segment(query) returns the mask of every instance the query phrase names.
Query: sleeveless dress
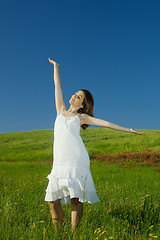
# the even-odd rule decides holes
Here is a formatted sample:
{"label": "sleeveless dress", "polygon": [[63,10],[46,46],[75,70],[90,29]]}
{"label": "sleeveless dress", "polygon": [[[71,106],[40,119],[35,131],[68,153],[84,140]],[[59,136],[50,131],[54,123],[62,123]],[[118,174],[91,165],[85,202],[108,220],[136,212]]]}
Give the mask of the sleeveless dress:
{"label": "sleeveless dress", "polygon": [[49,181],[46,191],[45,201],[54,201],[60,199],[61,204],[69,204],[71,203],[70,199],[75,198],[79,198],[80,202],[94,203],[100,201],[96,193],[96,191],[91,174],[90,169],[90,161],[89,156],[84,144],[80,135],[80,120],[78,116],[79,115],[70,117],[64,116],[61,112],[58,116],[55,121],[54,128],[54,157],[53,166],[51,172],[47,177]]}

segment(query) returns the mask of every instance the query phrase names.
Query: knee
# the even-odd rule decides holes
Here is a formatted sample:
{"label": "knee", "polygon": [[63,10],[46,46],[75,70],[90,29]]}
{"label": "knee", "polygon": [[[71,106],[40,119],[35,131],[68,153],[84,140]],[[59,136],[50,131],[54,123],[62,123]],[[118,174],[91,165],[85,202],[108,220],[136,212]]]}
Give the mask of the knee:
{"label": "knee", "polygon": [[49,206],[52,207],[57,205],[60,204],[60,200],[58,198],[57,200],[48,202]]}

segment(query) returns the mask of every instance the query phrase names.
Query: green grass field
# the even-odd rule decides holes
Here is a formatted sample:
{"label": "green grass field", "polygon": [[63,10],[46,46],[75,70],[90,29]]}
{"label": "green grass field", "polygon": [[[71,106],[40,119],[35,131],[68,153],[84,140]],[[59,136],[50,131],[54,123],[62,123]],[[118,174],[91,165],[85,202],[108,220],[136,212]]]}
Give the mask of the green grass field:
{"label": "green grass field", "polygon": [[[70,205],[63,205],[64,215],[64,225],[60,232],[56,233],[53,226],[48,203],[44,202],[45,192],[48,182],[47,176],[50,172],[52,167],[53,145],[53,130],[46,130],[12,133],[0,134],[0,214],[1,218],[0,223],[0,239],[4,240],[17,239],[49,240],[52,239],[79,239],[83,240],[92,239],[160,239],[160,143],[160,131],[140,130],[146,132],[147,136],[142,136],[101,128],[99,129],[88,129],[85,131],[81,130],[81,135],[87,150],[91,157],[91,171],[96,189],[101,202],[93,204],[84,204],[84,214],[80,225],[75,236],[71,238],[70,211]],[[118,160],[114,161],[115,154],[119,154]],[[141,153],[135,157],[134,152]],[[106,154],[110,154],[110,158],[106,157]],[[96,156],[92,161],[92,155]]]}
{"label": "green grass field", "polygon": [[[105,128],[90,128],[85,131],[81,129],[81,136],[83,140],[87,150],[89,154],[107,154],[105,153],[111,154],[128,152],[133,151],[144,151],[147,149],[148,152],[153,152],[160,153],[160,131],[156,130],[141,130],[139,131],[144,132],[148,135],[142,136],[133,134],[125,132],[117,131]],[[35,131],[31,131],[12,133],[0,134],[0,161],[27,161],[49,160],[53,160],[53,150],[54,130],[39,130]]]}

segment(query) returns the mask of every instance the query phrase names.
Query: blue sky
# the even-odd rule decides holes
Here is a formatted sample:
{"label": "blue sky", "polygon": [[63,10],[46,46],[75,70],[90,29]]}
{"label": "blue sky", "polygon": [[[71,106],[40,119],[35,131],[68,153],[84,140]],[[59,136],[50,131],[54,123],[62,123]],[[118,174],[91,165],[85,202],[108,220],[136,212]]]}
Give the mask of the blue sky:
{"label": "blue sky", "polygon": [[160,13],[160,1],[144,1],[140,0],[132,1],[107,1],[66,0],[58,1],[18,1],[2,1],[0,11],[1,32],[0,45],[0,110],[1,114],[0,121],[0,133],[27,131],[45,129],[53,129],[56,113],[54,94],[53,67],[48,61],[48,56],[60,64],[59,69],[64,100],[68,110],[70,95],[81,89],[87,89],[92,93],[95,102],[94,109],[95,117],[109,121],[125,127],[140,129],[151,129],[160,130],[160,93]]}

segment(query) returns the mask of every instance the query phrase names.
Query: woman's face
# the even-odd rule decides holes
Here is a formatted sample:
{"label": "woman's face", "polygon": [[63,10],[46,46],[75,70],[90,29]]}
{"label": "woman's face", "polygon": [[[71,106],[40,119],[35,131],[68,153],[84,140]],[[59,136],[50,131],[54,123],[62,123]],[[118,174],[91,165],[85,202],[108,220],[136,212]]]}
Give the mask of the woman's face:
{"label": "woman's face", "polygon": [[82,105],[84,99],[84,95],[83,90],[82,92],[81,90],[77,92],[73,95],[72,96],[70,100],[69,101],[70,104],[74,107],[78,108],[82,108],[83,107],[83,103]]}

